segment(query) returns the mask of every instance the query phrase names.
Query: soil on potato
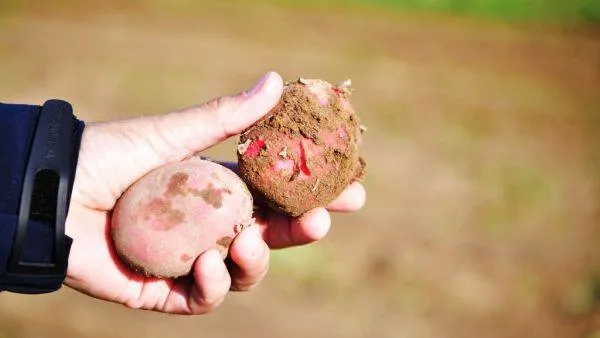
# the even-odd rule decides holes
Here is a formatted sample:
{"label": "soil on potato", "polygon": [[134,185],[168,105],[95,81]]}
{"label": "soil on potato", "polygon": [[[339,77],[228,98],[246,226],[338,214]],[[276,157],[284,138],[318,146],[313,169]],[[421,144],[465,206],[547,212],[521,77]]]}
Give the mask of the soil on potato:
{"label": "soil on potato", "polygon": [[[247,144],[256,140],[265,140],[264,147],[257,156],[248,157],[238,152],[240,174],[255,196],[274,210],[293,216],[298,216],[307,211],[307,201],[316,201],[312,207],[326,205],[339,195],[344,188],[354,180],[364,177],[365,160],[359,157],[358,145],[361,138],[360,120],[356,114],[342,105],[342,100],[348,100],[349,92],[346,88],[332,87],[332,97],[336,98],[326,105],[320,104],[301,79],[286,85],[280,101],[265,118],[240,135],[240,144]],[[324,162],[338,169],[322,173],[311,173],[311,158],[304,153],[312,146],[304,144],[311,142],[318,146],[324,146],[323,131],[333,133],[341,127],[349,137],[339,141],[344,143],[343,150],[327,147],[322,155]],[[287,181],[274,179],[267,183],[259,179],[262,173],[269,170],[278,159],[292,159],[296,165],[293,172]],[[287,146],[280,149],[270,149],[269,140],[277,141],[277,135],[286,136],[301,143],[301,156],[287,151]],[[303,170],[310,174],[308,179],[291,184]]]}

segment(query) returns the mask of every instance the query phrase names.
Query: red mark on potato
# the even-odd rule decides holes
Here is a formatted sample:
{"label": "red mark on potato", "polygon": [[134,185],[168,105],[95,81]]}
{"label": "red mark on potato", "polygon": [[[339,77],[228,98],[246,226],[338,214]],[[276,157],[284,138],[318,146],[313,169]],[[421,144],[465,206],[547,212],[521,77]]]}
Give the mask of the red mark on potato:
{"label": "red mark on potato", "polygon": [[264,149],[266,145],[265,141],[260,139],[258,139],[251,142],[244,153],[245,156],[251,157],[255,157],[259,155],[262,149]]}
{"label": "red mark on potato", "polygon": [[307,176],[311,176],[311,172],[308,166],[307,155],[307,150],[303,140],[301,141],[300,142],[300,159],[299,168],[302,173]]}
{"label": "red mark on potato", "polygon": [[332,88],[332,93],[338,97],[340,96],[340,90],[336,87],[332,87],[331,90]]}

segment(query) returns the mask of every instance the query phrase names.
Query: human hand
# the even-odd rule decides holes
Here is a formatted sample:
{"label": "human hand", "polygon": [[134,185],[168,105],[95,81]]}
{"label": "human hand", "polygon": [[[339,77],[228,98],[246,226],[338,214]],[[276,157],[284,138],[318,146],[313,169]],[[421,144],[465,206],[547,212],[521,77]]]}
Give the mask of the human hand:
{"label": "human hand", "polygon": [[330,211],[353,211],[361,208],[365,200],[365,189],[358,183],[352,183],[329,207],[313,209],[299,218],[291,218],[263,209],[256,210],[256,223],[239,234],[230,247],[230,257],[225,263],[219,253],[213,250],[205,252],[195,261],[191,275],[176,279],[163,279],[146,277],[131,270],[121,262],[114,249],[109,233],[112,210],[121,194],[138,179],[153,169],[185,158],[214,145],[244,130],[266,114],[280,99],[283,84],[281,77],[275,73],[268,73],[251,89],[235,96],[218,98],[207,103],[170,114],[118,121],[88,124],[84,130],[65,233],[73,239],[65,284],[90,296],[136,308],[179,314],[202,314],[212,310],[221,303],[230,290],[247,291],[257,285],[265,276],[269,265],[270,249],[283,248],[311,243],[325,236],[330,226]]}

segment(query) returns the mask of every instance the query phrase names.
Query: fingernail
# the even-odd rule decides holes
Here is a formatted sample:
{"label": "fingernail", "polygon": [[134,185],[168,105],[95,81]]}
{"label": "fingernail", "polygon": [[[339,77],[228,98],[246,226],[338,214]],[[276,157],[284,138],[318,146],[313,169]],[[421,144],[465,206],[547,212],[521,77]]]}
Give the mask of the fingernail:
{"label": "fingernail", "polygon": [[270,77],[270,73],[268,73],[261,77],[260,79],[254,86],[245,92],[246,96],[251,96],[255,94],[261,90],[268,81]]}

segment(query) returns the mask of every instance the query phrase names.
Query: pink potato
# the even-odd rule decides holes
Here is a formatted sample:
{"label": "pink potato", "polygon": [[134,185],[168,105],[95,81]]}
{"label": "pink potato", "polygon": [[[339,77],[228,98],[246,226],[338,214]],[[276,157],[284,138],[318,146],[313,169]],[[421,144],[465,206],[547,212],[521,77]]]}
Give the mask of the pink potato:
{"label": "pink potato", "polygon": [[165,277],[176,277],[188,274],[191,270],[195,259],[202,253],[210,249],[218,249],[225,258],[229,247],[236,234],[252,222],[253,200],[244,182],[232,171],[217,163],[194,157],[183,161],[157,168],[134,183],[119,199],[112,215],[111,235],[117,254],[131,268],[148,276]]}

